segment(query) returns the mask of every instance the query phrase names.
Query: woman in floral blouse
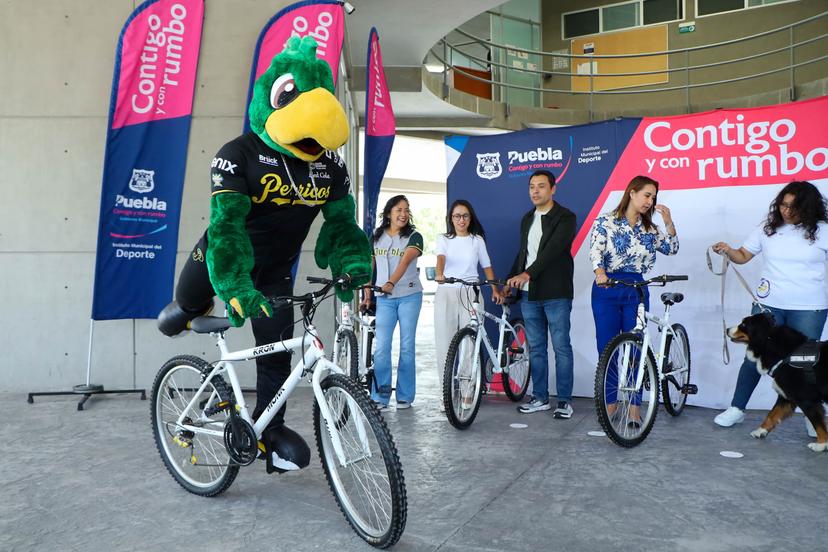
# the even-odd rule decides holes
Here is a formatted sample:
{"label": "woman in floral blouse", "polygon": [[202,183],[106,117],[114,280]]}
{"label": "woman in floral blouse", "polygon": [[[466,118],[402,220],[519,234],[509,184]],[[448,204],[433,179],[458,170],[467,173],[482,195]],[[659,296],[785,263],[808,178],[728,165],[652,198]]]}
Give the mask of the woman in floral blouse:
{"label": "woman in floral blouse", "polygon": [[[624,286],[608,287],[604,285],[610,279],[629,281],[643,281],[643,275],[651,270],[655,262],[657,251],[668,256],[678,253],[679,245],[670,211],[666,206],[656,203],[659,182],[644,176],[636,176],[629,183],[619,204],[614,210],[603,213],[596,218],[590,233],[590,258],[595,275],[595,282],[592,289],[592,308],[596,329],[597,348],[599,356],[611,339],[620,332],[632,329],[635,325],[638,300],[635,289]],[[654,210],[661,214],[667,234],[661,232],[652,220]],[[649,310],[649,295],[645,287],[645,305]],[[615,397],[607,397],[608,404],[615,403]]]}

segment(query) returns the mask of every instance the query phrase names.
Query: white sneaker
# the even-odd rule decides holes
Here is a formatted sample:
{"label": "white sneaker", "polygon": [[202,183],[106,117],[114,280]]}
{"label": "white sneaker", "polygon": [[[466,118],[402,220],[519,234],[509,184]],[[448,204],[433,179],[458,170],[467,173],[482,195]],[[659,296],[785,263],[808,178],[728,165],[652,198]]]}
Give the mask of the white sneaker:
{"label": "white sneaker", "polygon": [[518,407],[518,411],[525,414],[532,413],[540,411],[546,411],[551,409],[551,406],[548,401],[541,401],[537,399],[534,399],[530,402],[525,404]]}
{"label": "white sneaker", "polygon": [[722,412],[714,418],[714,423],[722,427],[729,427],[743,422],[745,417],[744,412],[739,408],[731,406],[726,410]]}
{"label": "white sneaker", "polygon": [[815,429],[813,425],[808,418],[805,418],[805,423],[808,436],[812,438],[816,438],[817,434]]}

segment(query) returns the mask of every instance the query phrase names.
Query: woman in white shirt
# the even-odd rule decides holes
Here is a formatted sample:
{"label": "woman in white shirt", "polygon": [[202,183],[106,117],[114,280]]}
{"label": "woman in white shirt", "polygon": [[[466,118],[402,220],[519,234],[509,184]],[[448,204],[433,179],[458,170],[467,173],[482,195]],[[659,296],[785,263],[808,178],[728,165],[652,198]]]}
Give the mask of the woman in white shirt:
{"label": "woman in white shirt", "polygon": [[[495,280],[484,238],[485,232],[472,207],[468,201],[460,199],[453,202],[446,217],[447,232],[437,236],[436,282],[440,283],[436,291],[434,314],[436,357],[439,381],[442,381],[447,354],[448,346],[455,333],[470,322],[471,289],[460,284],[444,284],[444,280],[448,277],[478,281],[478,265],[482,268],[487,279]],[[498,304],[502,303],[502,295],[496,286],[492,286],[492,299]]]}
{"label": "woman in white shirt", "polygon": [[[817,188],[809,182],[795,181],[785,186],[772,202],[764,225],[755,229],[740,248],[736,249],[722,241],[712,245],[714,251],[725,254],[732,263],[744,264],[760,253],[764,254],[764,263],[756,290],[756,295],[764,309],[773,314],[777,324],[790,326],[813,340],[820,339],[828,312],[828,294],[826,290],[826,261],[828,257],[828,220],[825,200]],[[731,406],[713,419],[717,425],[727,428],[744,420],[744,411],[752,393],[761,378],[754,363],[745,358],[740,369]],[[760,306],[754,305],[752,314],[760,312]]]}

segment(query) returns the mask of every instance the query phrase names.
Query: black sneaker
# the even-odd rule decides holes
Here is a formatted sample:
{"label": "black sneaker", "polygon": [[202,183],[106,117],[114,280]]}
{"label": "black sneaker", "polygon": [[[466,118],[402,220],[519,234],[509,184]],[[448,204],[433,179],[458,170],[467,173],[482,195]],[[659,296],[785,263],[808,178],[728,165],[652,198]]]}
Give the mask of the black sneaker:
{"label": "black sneaker", "polygon": [[553,417],[557,419],[570,419],[573,413],[573,410],[570,404],[566,401],[559,401],[556,408],[553,413]]}

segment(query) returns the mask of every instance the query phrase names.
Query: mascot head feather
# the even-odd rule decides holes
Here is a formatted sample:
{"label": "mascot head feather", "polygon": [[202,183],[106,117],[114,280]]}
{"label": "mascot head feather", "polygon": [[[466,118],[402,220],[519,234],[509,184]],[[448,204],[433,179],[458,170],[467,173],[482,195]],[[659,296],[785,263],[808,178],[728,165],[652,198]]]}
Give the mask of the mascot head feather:
{"label": "mascot head feather", "polygon": [[285,49],[274,57],[268,70],[256,80],[249,112],[251,129],[270,147],[282,153],[307,161],[315,161],[327,150],[333,150],[343,145],[348,139],[349,129],[344,111],[333,94],[334,88],[331,70],[328,64],[316,56],[317,43],[311,36],[301,37],[292,37],[288,40]]}

